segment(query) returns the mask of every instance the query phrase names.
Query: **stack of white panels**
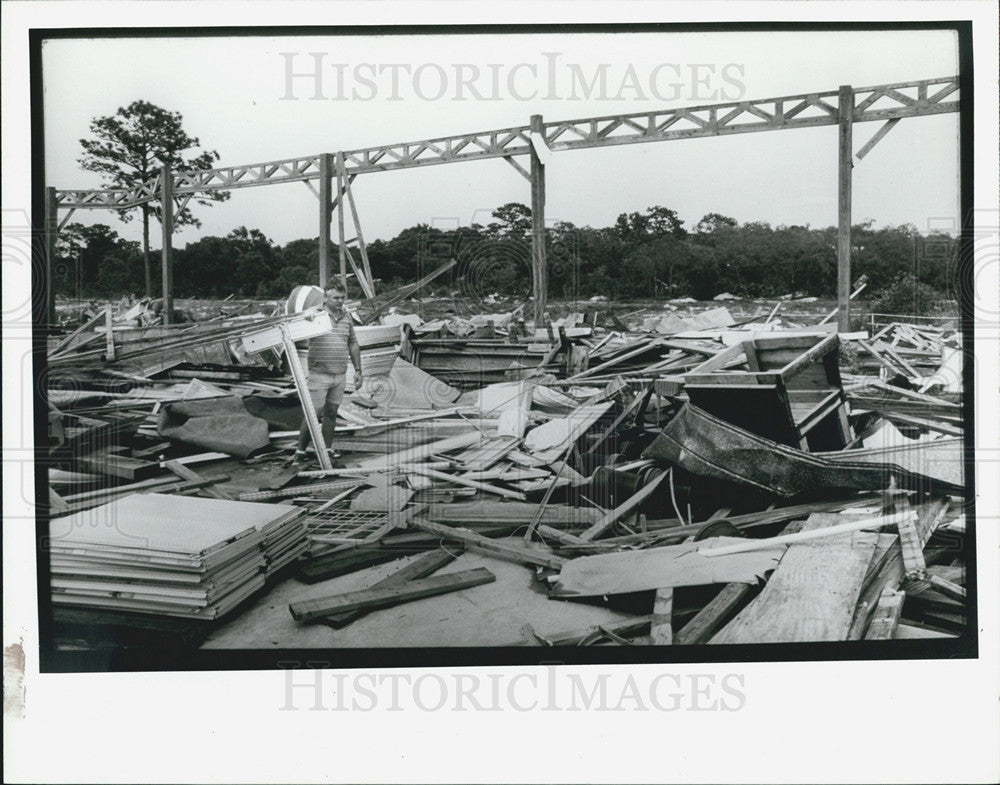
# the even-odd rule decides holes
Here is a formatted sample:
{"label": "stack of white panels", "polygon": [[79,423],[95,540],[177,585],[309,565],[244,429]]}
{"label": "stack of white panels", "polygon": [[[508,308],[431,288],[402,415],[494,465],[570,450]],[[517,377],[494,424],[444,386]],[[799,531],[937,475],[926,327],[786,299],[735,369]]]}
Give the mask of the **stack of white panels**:
{"label": "stack of white panels", "polygon": [[[49,543],[53,603],[194,618],[214,619],[221,617],[263,586],[270,562],[288,558],[295,532],[303,527],[297,507],[162,494],[137,494],[51,522]],[[299,543],[304,545],[304,535],[299,534]]]}
{"label": "stack of white panels", "polygon": [[273,508],[280,507],[292,512],[258,527],[262,537],[262,549],[265,557],[267,578],[299,557],[307,549],[306,527],[302,509],[285,505],[259,505]]}

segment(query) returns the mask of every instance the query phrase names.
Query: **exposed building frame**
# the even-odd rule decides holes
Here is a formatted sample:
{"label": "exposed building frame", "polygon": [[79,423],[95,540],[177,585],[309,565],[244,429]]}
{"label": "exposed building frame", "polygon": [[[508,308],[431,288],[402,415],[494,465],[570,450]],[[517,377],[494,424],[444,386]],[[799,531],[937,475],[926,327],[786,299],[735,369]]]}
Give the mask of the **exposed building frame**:
{"label": "exposed building frame", "polygon": [[[193,194],[291,182],[304,182],[316,193],[310,181],[319,181],[320,284],[325,284],[329,275],[330,228],[333,208],[337,208],[341,279],[346,282],[348,260],[360,281],[371,274],[350,183],[361,174],[489,158],[503,158],[530,181],[532,208],[532,267],[535,324],[544,323],[547,283],[544,241],[545,161],[547,153],[608,146],[833,125],[838,126],[838,329],[849,330],[851,197],[851,171],[856,157],[859,162],[903,118],[959,112],[959,77],[951,77],[856,88],[846,85],[832,91],[546,123],[536,114],[529,125],[489,131],[245,165],[170,174],[171,184],[164,184],[165,172],[133,189],[47,190],[46,232],[55,235],[75,209],[129,209],[151,201],[185,204]],[[886,124],[854,155],[852,151],[852,125],[876,120]],[[361,258],[360,267],[350,253],[344,232],[344,200],[350,204]],[[171,260],[170,237],[164,230],[164,285],[168,285]],[[49,279],[54,255],[54,236],[46,236]],[[530,155],[530,171],[519,164],[514,157]],[[54,314],[54,299],[49,285],[49,314]],[[59,208],[69,211],[61,223],[56,219]],[[164,221],[172,223],[173,214],[164,209]],[[165,315],[169,319],[168,294],[165,290]],[[373,294],[361,283],[367,297]]]}

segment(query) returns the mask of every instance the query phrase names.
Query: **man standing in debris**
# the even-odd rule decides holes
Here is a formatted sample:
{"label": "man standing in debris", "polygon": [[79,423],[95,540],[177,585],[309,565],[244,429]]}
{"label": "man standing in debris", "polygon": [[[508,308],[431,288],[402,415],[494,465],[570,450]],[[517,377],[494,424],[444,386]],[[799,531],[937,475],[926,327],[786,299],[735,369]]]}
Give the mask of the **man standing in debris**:
{"label": "man standing in debris", "polygon": [[[344,311],[345,291],[335,282],[327,286],[325,293],[325,306],[330,315],[333,328],[329,332],[308,340],[308,388],[313,405],[322,424],[322,439],[332,458],[340,456],[331,448],[338,409],[345,392],[348,358],[355,368],[354,383],[356,390],[360,390],[363,382],[360,349],[350,316]],[[306,450],[310,437],[308,426],[304,418],[301,428],[295,459],[298,463],[306,458]]]}

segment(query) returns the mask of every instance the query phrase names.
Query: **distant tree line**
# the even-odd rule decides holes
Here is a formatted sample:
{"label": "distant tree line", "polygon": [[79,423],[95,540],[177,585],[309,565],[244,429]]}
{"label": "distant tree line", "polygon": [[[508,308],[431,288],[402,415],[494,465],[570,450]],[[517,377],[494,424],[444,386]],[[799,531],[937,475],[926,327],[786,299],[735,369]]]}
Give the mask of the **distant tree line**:
{"label": "distant tree line", "polygon": [[[548,298],[588,298],[598,294],[617,299],[690,297],[704,301],[724,292],[747,297],[772,297],[795,292],[822,297],[835,296],[837,272],[836,229],[744,223],[716,213],[707,214],[689,231],[673,210],[655,205],[644,212],[621,213],[612,227],[591,228],[560,221],[545,230],[549,274]],[[379,292],[415,281],[454,257],[459,265],[431,285],[434,290],[457,290],[469,296],[531,296],[530,208],[510,202],[492,212],[493,222],[447,230],[418,223],[388,240],[375,240],[366,247]],[[174,251],[175,297],[283,297],[297,284],[318,282],[318,239],[296,239],[280,247],[256,229],[239,227],[224,237],[206,237]],[[957,241],[946,234],[923,234],[910,224],[875,229],[870,222],[852,227],[852,277],[869,276],[868,296],[877,296],[903,273],[946,295],[952,292]],[[69,224],[60,234],[53,274],[57,293],[78,297],[115,297],[145,291],[142,246],[122,238],[108,226]],[[338,250],[331,248],[332,274],[338,273]],[[153,294],[159,295],[160,275],[153,274]],[[356,284],[350,294],[361,296]]]}

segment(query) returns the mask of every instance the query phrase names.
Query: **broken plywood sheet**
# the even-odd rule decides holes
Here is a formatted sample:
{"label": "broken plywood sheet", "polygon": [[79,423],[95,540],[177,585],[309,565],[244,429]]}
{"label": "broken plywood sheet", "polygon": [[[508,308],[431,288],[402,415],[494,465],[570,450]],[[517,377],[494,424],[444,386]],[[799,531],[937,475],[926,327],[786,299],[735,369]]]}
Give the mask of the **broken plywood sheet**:
{"label": "broken plywood sheet", "polygon": [[480,413],[483,417],[497,419],[498,435],[521,437],[527,425],[532,398],[533,383],[522,380],[492,384],[478,390],[463,393],[456,403],[460,405],[466,405]]}
{"label": "broken plywood sheet", "polygon": [[499,461],[516,447],[520,439],[514,436],[499,435],[495,437],[485,437],[481,443],[473,445],[454,456],[455,463],[465,471],[484,471],[488,469]]}
{"label": "broken plywood sheet", "polygon": [[626,551],[575,558],[564,565],[552,590],[553,597],[589,596],[718,583],[754,583],[768,571],[775,568],[785,551],[784,545],[753,552],[718,556],[703,556],[699,550],[746,542],[741,538],[719,537],[701,541],[637,551]]}
{"label": "broken plywood sheet", "polygon": [[440,409],[454,402],[460,396],[460,391],[401,358],[395,360],[388,375],[374,380],[365,385],[365,390],[380,407],[387,409],[420,409],[429,410]]}
{"label": "broken plywood sheet", "polygon": [[578,401],[555,388],[549,387],[543,384],[536,384],[532,391],[532,404],[538,409],[552,414],[565,415],[573,411],[578,405]]}
{"label": "broken plywood sheet", "polygon": [[413,490],[390,484],[380,483],[374,487],[366,488],[351,501],[350,511],[397,511],[402,509],[409,501],[414,494]]}
{"label": "broken plywood sheet", "polygon": [[683,332],[729,327],[735,324],[733,317],[726,307],[718,307],[682,317],[676,314],[670,313],[647,317],[642,324],[642,330],[648,332],[656,332],[663,335],[672,335]]}
{"label": "broken plywood sheet", "polygon": [[477,391],[466,394],[470,404],[475,406],[482,414],[498,413],[512,407],[525,407],[530,404],[532,389],[533,385],[524,381],[514,381],[491,384]]}
{"label": "broken plywood sheet", "polygon": [[582,435],[611,408],[613,401],[605,401],[600,403],[581,406],[566,417],[551,420],[536,427],[527,433],[524,442],[524,448],[535,457],[548,463],[560,458],[568,446]]}
{"label": "broken plywood sheet", "polygon": [[[855,532],[793,544],[761,593],[720,632],[712,639],[711,643],[761,643],[846,640],[860,593],[880,535],[869,532]],[[845,515],[829,513],[814,513],[803,526],[803,532],[843,523]]]}
{"label": "broken plywood sheet", "polygon": [[963,362],[963,357],[961,349],[942,349],[942,363],[934,374],[924,379],[920,389],[921,392],[934,388],[940,388],[948,392],[961,392],[963,388],[962,380]]}

